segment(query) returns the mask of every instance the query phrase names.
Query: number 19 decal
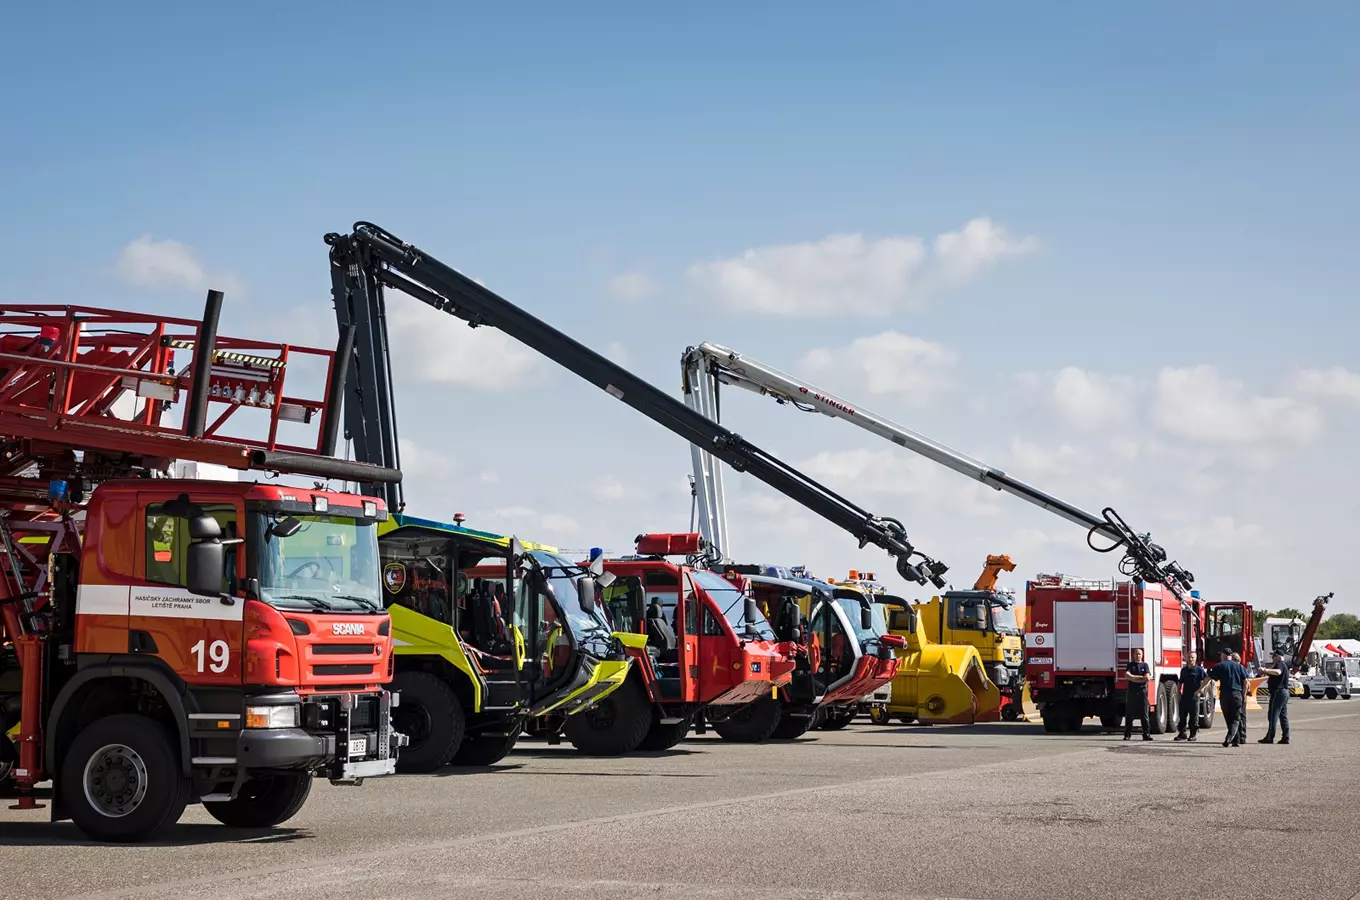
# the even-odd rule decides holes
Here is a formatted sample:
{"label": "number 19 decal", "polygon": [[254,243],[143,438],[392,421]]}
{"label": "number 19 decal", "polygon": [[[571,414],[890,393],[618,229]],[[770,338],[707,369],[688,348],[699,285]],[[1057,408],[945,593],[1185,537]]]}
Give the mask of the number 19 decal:
{"label": "number 19 decal", "polygon": [[[229,646],[225,641],[217,640],[207,647],[208,668],[214,673],[220,674],[225,671],[229,663]],[[201,673],[205,671],[205,640],[200,640],[191,648],[191,652],[196,658],[197,672]]]}

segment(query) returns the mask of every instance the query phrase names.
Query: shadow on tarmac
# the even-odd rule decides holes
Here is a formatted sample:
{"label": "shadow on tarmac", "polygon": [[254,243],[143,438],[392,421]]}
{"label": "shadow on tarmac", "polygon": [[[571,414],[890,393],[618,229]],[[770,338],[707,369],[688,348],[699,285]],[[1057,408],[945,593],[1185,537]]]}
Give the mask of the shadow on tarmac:
{"label": "shadow on tarmac", "polygon": [[[226,843],[249,844],[278,844],[312,839],[314,835],[309,831],[279,827],[266,829],[241,829],[212,824],[180,824],[168,829],[158,840],[142,843],[137,846],[150,846],[179,847]],[[124,846],[89,839],[70,822],[51,823],[44,821],[0,823],[0,846]]]}

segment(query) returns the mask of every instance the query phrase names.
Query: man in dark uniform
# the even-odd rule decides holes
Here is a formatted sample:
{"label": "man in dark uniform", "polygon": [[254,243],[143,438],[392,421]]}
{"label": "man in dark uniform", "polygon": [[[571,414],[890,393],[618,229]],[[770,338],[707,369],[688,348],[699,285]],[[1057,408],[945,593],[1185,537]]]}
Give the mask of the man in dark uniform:
{"label": "man in dark uniform", "polygon": [[[1239,716],[1238,741],[1243,744],[1247,742],[1247,716],[1246,707],[1244,701]],[[1245,668],[1242,655],[1238,652],[1234,651],[1232,654],[1232,660]],[[1252,676],[1250,671],[1247,669],[1247,679],[1250,680]],[[1244,683],[1244,699],[1245,695],[1246,686]]]}
{"label": "man in dark uniform", "polygon": [[1261,671],[1267,674],[1268,704],[1268,727],[1266,735],[1258,743],[1270,744],[1275,742],[1275,733],[1278,721],[1282,735],[1279,744],[1289,744],[1290,725],[1287,710],[1287,705],[1289,698],[1289,668],[1281,651],[1274,651],[1271,667],[1263,667]]}
{"label": "man in dark uniform", "polygon": [[[1199,690],[1208,677],[1207,671],[1198,664],[1197,654],[1191,650],[1188,661],[1179,672],[1180,701],[1179,705],[1178,732],[1174,740],[1179,741],[1195,741],[1199,725],[1198,704]],[[1189,726],[1189,732],[1187,737],[1187,719]]]}
{"label": "man in dark uniform", "polygon": [[1133,658],[1126,667],[1126,676],[1128,683],[1126,693],[1126,716],[1124,734],[1124,740],[1131,740],[1132,723],[1135,716],[1141,718],[1142,735],[1144,742],[1153,740],[1149,732],[1149,721],[1150,717],[1147,688],[1151,675],[1150,668],[1143,660],[1143,651],[1136,648],[1133,652]]}
{"label": "man in dark uniform", "polygon": [[[1224,747],[1241,745],[1239,730],[1241,713],[1247,676],[1245,668],[1233,660],[1231,651],[1224,649],[1221,660],[1208,674],[1209,678],[1218,682],[1222,709],[1228,732],[1223,743]],[[1206,691],[1209,684],[1207,680],[1200,688],[1201,693]]]}

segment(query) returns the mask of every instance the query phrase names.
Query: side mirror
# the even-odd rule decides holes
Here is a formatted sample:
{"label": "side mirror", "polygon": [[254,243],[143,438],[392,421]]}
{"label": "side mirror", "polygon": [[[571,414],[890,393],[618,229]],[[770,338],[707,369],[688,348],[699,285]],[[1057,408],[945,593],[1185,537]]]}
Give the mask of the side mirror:
{"label": "side mirror", "polygon": [[872,629],[874,623],[873,618],[872,609],[867,605],[861,605],[861,621],[860,625],[862,630],[868,630]]}
{"label": "side mirror", "polygon": [[581,608],[589,614],[594,614],[596,607],[596,582],[591,576],[587,575],[576,579],[576,587],[578,594]]}
{"label": "side mirror", "polygon": [[222,535],[221,529],[217,521],[210,516],[200,514],[188,519],[188,530],[190,538],[195,541],[220,539]]}
{"label": "side mirror", "polygon": [[760,611],[756,600],[751,597],[745,597],[744,618],[749,627],[754,627],[760,616]]}
{"label": "side mirror", "polygon": [[225,568],[225,548],[220,542],[209,540],[190,544],[187,549],[186,566],[186,574],[187,588],[191,593],[202,596],[221,596],[223,592],[223,579]]}

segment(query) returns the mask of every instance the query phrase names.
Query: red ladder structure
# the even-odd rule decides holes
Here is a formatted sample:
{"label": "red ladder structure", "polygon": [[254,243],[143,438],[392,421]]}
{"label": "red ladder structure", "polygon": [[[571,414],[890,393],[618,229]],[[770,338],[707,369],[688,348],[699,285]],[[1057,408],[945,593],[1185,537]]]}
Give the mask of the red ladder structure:
{"label": "red ladder structure", "polygon": [[[79,557],[84,500],[98,483],[117,478],[155,478],[179,460],[210,463],[235,469],[393,485],[401,480],[400,470],[335,458],[343,393],[354,344],[354,328],[345,330],[335,351],[217,335],[223,294],[209,290],[203,319],[195,320],[84,306],[0,305],[0,654],[12,650],[23,673],[18,759],[6,759],[4,734],[0,732],[0,784],[12,770],[21,808],[35,808],[32,787],[44,774],[41,759],[45,659],[60,616],[72,614],[49,603],[59,579],[76,577],[61,561]],[[326,370],[326,394],[320,399],[290,395],[285,381],[289,363],[298,359],[321,360]],[[289,444],[280,438],[281,423],[313,423],[320,425],[312,444]],[[245,407],[266,413],[267,422],[255,437],[235,428]],[[177,368],[177,353],[190,358]]]}

